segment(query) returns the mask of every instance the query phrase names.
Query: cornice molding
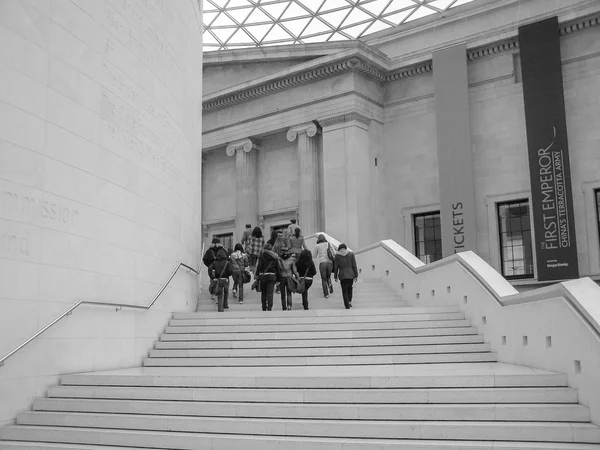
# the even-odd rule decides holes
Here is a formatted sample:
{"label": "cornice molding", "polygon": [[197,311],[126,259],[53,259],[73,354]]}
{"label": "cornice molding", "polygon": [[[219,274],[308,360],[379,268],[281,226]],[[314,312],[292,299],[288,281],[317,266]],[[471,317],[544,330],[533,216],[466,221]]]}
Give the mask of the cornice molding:
{"label": "cornice molding", "polygon": [[[338,61],[309,68],[303,71],[267,81],[262,82],[250,87],[243,87],[236,91],[225,93],[221,96],[211,98],[203,103],[203,113],[208,113],[283,90],[333,76],[350,71],[355,71],[381,84],[404,79],[427,73],[433,70],[431,58],[409,66],[391,68],[387,69],[382,61],[378,62],[363,54],[359,57],[352,55]],[[470,62],[489,56],[507,52],[515,52],[519,50],[517,35],[499,41],[467,50],[467,57]],[[582,31],[593,27],[600,26],[600,12],[591,16],[579,18],[559,25],[559,34],[563,36]]]}
{"label": "cornice molding", "polygon": [[317,120],[323,128],[335,125],[341,123],[353,121],[355,120],[363,123],[368,125],[372,119],[358,112],[353,111],[351,112],[347,112],[337,115]]}
{"label": "cornice molding", "polygon": [[253,143],[251,139],[246,139],[234,142],[229,144],[226,148],[226,154],[229,156],[233,156],[237,150],[242,150],[247,153],[254,149],[258,149],[258,146],[254,143]]}
{"label": "cornice molding", "polygon": [[290,128],[287,133],[287,140],[290,142],[294,142],[299,134],[305,134],[309,137],[314,137],[317,133],[318,129],[316,124],[312,122],[307,122],[309,123],[304,123]]}
{"label": "cornice molding", "polygon": [[[210,112],[227,107],[288,88],[304,84],[332,76],[352,70],[356,70],[362,73],[373,72],[370,78],[377,78],[377,69],[371,67],[358,58],[354,57],[330,64],[308,70],[302,73],[291,75],[290,76],[238,91],[203,103],[203,113]],[[380,75],[381,83],[384,75]]]}

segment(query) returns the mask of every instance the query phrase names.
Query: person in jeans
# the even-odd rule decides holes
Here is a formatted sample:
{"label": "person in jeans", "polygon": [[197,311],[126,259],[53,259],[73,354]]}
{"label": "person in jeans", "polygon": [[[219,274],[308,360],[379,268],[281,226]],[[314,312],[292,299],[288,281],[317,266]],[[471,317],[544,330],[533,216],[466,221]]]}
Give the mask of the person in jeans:
{"label": "person in jeans", "polygon": [[231,265],[227,259],[227,255],[225,250],[221,247],[217,252],[215,261],[210,266],[208,270],[210,279],[218,279],[217,290],[217,299],[218,311],[221,312],[228,308],[229,278],[232,274]]}
{"label": "person in jeans", "polygon": [[249,243],[252,232],[251,224],[247,224],[245,225],[245,229],[243,232],[242,237],[240,242],[243,248],[245,248]]}
{"label": "person in jeans", "polygon": [[280,272],[281,276],[280,281],[280,287],[282,310],[292,310],[292,292],[288,284],[288,279],[291,278],[297,279],[298,275],[294,259],[289,252],[287,247],[283,246],[281,250],[281,256],[279,260],[280,266]]}
{"label": "person in jeans", "polygon": [[289,249],[290,253],[295,256],[296,262],[299,257],[302,250],[307,248],[305,243],[304,238],[301,234],[301,230],[300,227],[296,227],[293,235],[289,239]]}
{"label": "person in jeans", "polygon": [[256,269],[256,265],[259,257],[263,249],[264,244],[264,240],[262,230],[258,226],[253,229],[246,248],[246,252],[249,256],[249,261],[252,272]]}
{"label": "person in jeans", "polygon": [[329,294],[333,294],[333,286],[331,280],[331,275],[333,271],[333,259],[328,256],[328,252],[335,258],[335,252],[332,246],[327,241],[323,234],[318,236],[316,246],[313,252],[313,258],[317,261],[322,282],[323,293],[325,298],[329,298]]}
{"label": "person in jeans", "polygon": [[233,298],[238,298],[239,303],[242,304],[244,296],[243,284],[243,274],[248,266],[249,265],[248,256],[244,253],[242,244],[239,243],[234,246],[234,252],[230,255],[233,283]]}
{"label": "person in jeans", "polygon": [[299,275],[299,280],[305,279],[305,289],[302,295],[302,303],[304,310],[309,310],[308,297],[308,290],[311,286],[313,282],[313,278],[316,274],[316,269],[312,257],[311,252],[306,249],[301,251],[296,263],[296,268]]}
{"label": "person in jeans", "polygon": [[273,306],[273,295],[275,283],[280,279],[280,270],[278,262],[279,256],[273,252],[271,244],[266,243],[262,252],[258,260],[255,277],[260,277],[261,291],[261,302],[263,311],[271,311]]}
{"label": "person in jeans", "polygon": [[333,272],[335,281],[340,281],[343,299],[345,308],[349,310],[352,306],[353,286],[358,277],[358,271],[354,254],[348,250],[346,244],[340,244],[336,255],[335,256]]}

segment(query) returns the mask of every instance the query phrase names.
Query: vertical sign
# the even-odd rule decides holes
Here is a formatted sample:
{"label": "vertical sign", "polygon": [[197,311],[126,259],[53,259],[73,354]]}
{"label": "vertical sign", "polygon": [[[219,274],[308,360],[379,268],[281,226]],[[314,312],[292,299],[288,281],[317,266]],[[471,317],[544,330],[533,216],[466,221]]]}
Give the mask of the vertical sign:
{"label": "vertical sign", "polygon": [[536,257],[538,280],[542,281],[575,278],[579,275],[575,234],[564,98],[558,23],[557,16],[549,19],[528,25],[519,28],[519,39],[531,186],[534,227],[536,238]]}
{"label": "vertical sign", "polygon": [[466,49],[464,43],[433,52],[433,72],[436,122],[441,219],[442,249],[444,257],[467,250],[476,250],[476,238],[474,198],[474,181],[471,148]]}

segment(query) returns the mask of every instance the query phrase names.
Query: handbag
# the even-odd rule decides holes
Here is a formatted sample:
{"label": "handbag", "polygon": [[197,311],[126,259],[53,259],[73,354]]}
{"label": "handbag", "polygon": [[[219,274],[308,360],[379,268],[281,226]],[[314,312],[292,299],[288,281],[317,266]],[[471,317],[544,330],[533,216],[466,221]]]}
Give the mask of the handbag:
{"label": "handbag", "polygon": [[242,278],[243,284],[246,284],[250,282],[251,280],[251,275],[249,271],[245,270],[243,270],[242,273]]}
{"label": "handbag", "polygon": [[226,262],[225,266],[224,266],[218,279],[217,278],[213,278],[210,283],[209,288],[209,293],[212,295],[220,295],[219,283],[219,279],[223,276],[225,270],[230,262]]}
{"label": "handbag", "polygon": [[333,253],[331,249],[331,245],[329,244],[328,243],[327,252],[327,256],[333,263],[335,259]]}
{"label": "handbag", "polygon": [[298,281],[298,282],[295,293],[301,294],[303,293],[307,290],[306,287],[306,276],[310,268],[309,266],[305,272],[304,277],[301,277]]}
{"label": "handbag", "polygon": [[273,263],[271,263],[262,273],[256,276],[254,281],[251,287],[251,290],[255,290],[260,293],[262,288],[261,287],[261,281],[262,277],[266,271],[271,268]]}

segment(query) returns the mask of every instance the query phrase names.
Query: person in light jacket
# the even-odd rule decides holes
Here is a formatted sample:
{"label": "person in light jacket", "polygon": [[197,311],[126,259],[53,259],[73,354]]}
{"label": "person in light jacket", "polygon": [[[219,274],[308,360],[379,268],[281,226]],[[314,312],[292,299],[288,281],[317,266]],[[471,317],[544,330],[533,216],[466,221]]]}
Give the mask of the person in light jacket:
{"label": "person in light jacket", "polygon": [[317,239],[317,243],[315,248],[313,251],[313,258],[317,261],[322,282],[323,293],[325,298],[329,298],[329,294],[333,294],[333,286],[331,280],[331,275],[333,271],[333,259],[328,256],[328,252],[335,258],[335,251],[331,245],[327,241],[324,235],[320,234]]}
{"label": "person in light jacket", "polygon": [[313,282],[313,278],[316,274],[316,269],[312,257],[310,250],[304,249],[300,254],[296,263],[296,268],[299,275],[299,280],[305,279],[305,289],[302,295],[302,302],[304,310],[309,310],[308,297],[308,290],[311,286]]}
{"label": "person in light jacket", "polygon": [[346,244],[340,244],[336,255],[335,256],[333,271],[335,281],[340,281],[345,309],[349,309],[352,307],[353,285],[358,277],[358,271],[354,254],[348,250]]}
{"label": "person in light jacket", "polygon": [[289,243],[289,250],[291,254],[295,257],[296,261],[298,260],[301,253],[303,249],[307,249],[304,238],[301,234],[301,231],[300,227],[296,227],[293,235],[288,239]]}

